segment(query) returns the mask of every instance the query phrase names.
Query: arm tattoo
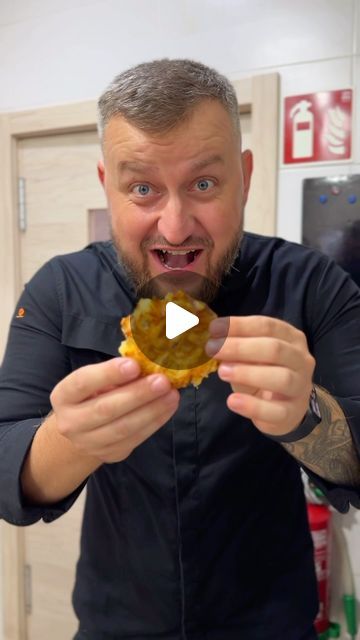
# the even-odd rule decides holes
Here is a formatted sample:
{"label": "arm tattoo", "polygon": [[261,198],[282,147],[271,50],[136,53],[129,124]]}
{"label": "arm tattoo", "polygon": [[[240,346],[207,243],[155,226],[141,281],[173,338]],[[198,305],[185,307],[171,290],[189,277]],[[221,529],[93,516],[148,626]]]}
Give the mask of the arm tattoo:
{"label": "arm tattoo", "polygon": [[308,436],[294,443],[283,443],[284,448],[299,461],[303,463],[311,470],[321,477],[333,483],[354,486],[360,485],[360,459],[356,451],[348,423],[339,403],[322,387],[316,386],[316,389],[322,420]]}

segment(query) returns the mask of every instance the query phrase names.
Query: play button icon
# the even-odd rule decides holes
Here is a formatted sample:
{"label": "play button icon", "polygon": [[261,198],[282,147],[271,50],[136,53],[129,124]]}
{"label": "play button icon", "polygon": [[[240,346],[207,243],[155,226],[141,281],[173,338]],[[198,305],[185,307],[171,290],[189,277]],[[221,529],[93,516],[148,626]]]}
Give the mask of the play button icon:
{"label": "play button icon", "polygon": [[173,302],[168,302],[166,305],[166,338],[171,339],[175,338],[190,329],[199,324],[199,317],[183,308]]}
{"label": "play button icon", "polygon": [[216,316],[211,303],[206,302],[207,295],[214,287],[213,283],[203,276],[193,272],[178,272],[174,270],[169,273],[161,274],[148,281],[145,287],[139,294],[139,298],[134,310],[130,317],[131,336],[137,347],[147,359],[162,367],[174,370],[184,370],[195,369],[205,364],[211,360],[204,348],[209,337],[209,324]]}

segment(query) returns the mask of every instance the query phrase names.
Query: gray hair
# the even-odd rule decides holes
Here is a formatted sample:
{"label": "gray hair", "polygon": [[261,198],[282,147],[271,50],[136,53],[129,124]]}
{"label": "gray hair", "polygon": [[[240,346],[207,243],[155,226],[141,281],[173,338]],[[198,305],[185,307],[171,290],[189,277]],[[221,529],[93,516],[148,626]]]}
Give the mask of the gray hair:
{"label": "gray hair", "polygon": [[98,131],[102,142],[106,125],[112,117],[121,116],[136,127],[150,134],[158,134],[165,133],[185,121],[200,102],[207,99],[219,101],[228,113],[232,121],[235,133],[240,138],[239,108],[235,91],[229,80],[218,72],[201,63],[187,59],[168,59],[164,58],[140,64],[117,75],[98,100]]}

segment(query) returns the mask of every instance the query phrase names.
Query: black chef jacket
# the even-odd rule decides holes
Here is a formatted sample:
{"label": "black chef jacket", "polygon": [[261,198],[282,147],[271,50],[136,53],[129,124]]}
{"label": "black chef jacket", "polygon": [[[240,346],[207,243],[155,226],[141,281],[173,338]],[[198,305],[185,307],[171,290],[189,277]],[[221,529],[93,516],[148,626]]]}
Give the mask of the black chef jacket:
{"label": "black chef jacket", "polygon": [[[231,387],[213,374],[196,389],[192,386],[180,391],[181,401],[174,417],[122,462],[103,465],[87,479],[87,494],[73,603],[82,631],[81,638],[92,640],[128,639],[139,640],[299,640],[311,626],[318,608],[312,549],[299,466],[283,447],[259,432],[250,421],[230,411],[225,404]],[[135,302],[133,290],[118,264],[112,243],[95,243],[80,252],[51,259],[27,284],[14,314],[0,379],[0,515],[11,524],[28,525],[41,519],[50,523],[71,507],[85,483],[69,497],[50,507],[24,505],[19,479],[22,464],[39,424],[50,410],[49,394],[56,383],[76,368],[115,357],[122,337],[118,320],[132,311]],[[314,380],[337,398],[348,419],[357,448],[360,444],[360,290],[343,270],[319,252],[279,239],[246,233],[231,274],[225,277],[213,308],[220,315],[265,315],[280,318],[304,331],[317,362]],[[332,485],[311,474],[336,508],[346,512],[350,503],[360,508],[360,489]]]}

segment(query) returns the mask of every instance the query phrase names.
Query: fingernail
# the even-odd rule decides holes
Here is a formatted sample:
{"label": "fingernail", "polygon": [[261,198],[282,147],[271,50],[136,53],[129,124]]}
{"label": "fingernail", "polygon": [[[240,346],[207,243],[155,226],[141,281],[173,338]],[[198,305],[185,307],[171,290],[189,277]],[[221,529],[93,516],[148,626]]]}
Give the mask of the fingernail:
{"label": "fingernail", "polygon": [[158,392],[166,391],[169,387],[169,381],[164,376],[160,376],[156,375],[150,377],[150,386],[153,391]]}
{"label": "fingernail", "polygon": [[224,378],[222,379],[227,379],[231,377],[233,373],[234,369],[232,365],[228,364],[221,364],[218,370],[219,377]]}
{"label": "fingernail", "polygon": [[226,336],[228,331],[229,325],[229,320],[226,318],[217,318],[210,323],[209,328],[209,332],[212,337]]}
{"label": "fingernail", "polygon": [[139,369],[138,365],[135,361],[128,359],[125,360],[119,363],[119,365],[121,372],[126,374],[128,376],[134,376],[138,373]]}
{"label": "fingernail", "polygon": [[211,356],[218,352],[222,346],[224,341],[223,339],[211,339],[206,343],[205,348],[206,353],[210,356]]}

